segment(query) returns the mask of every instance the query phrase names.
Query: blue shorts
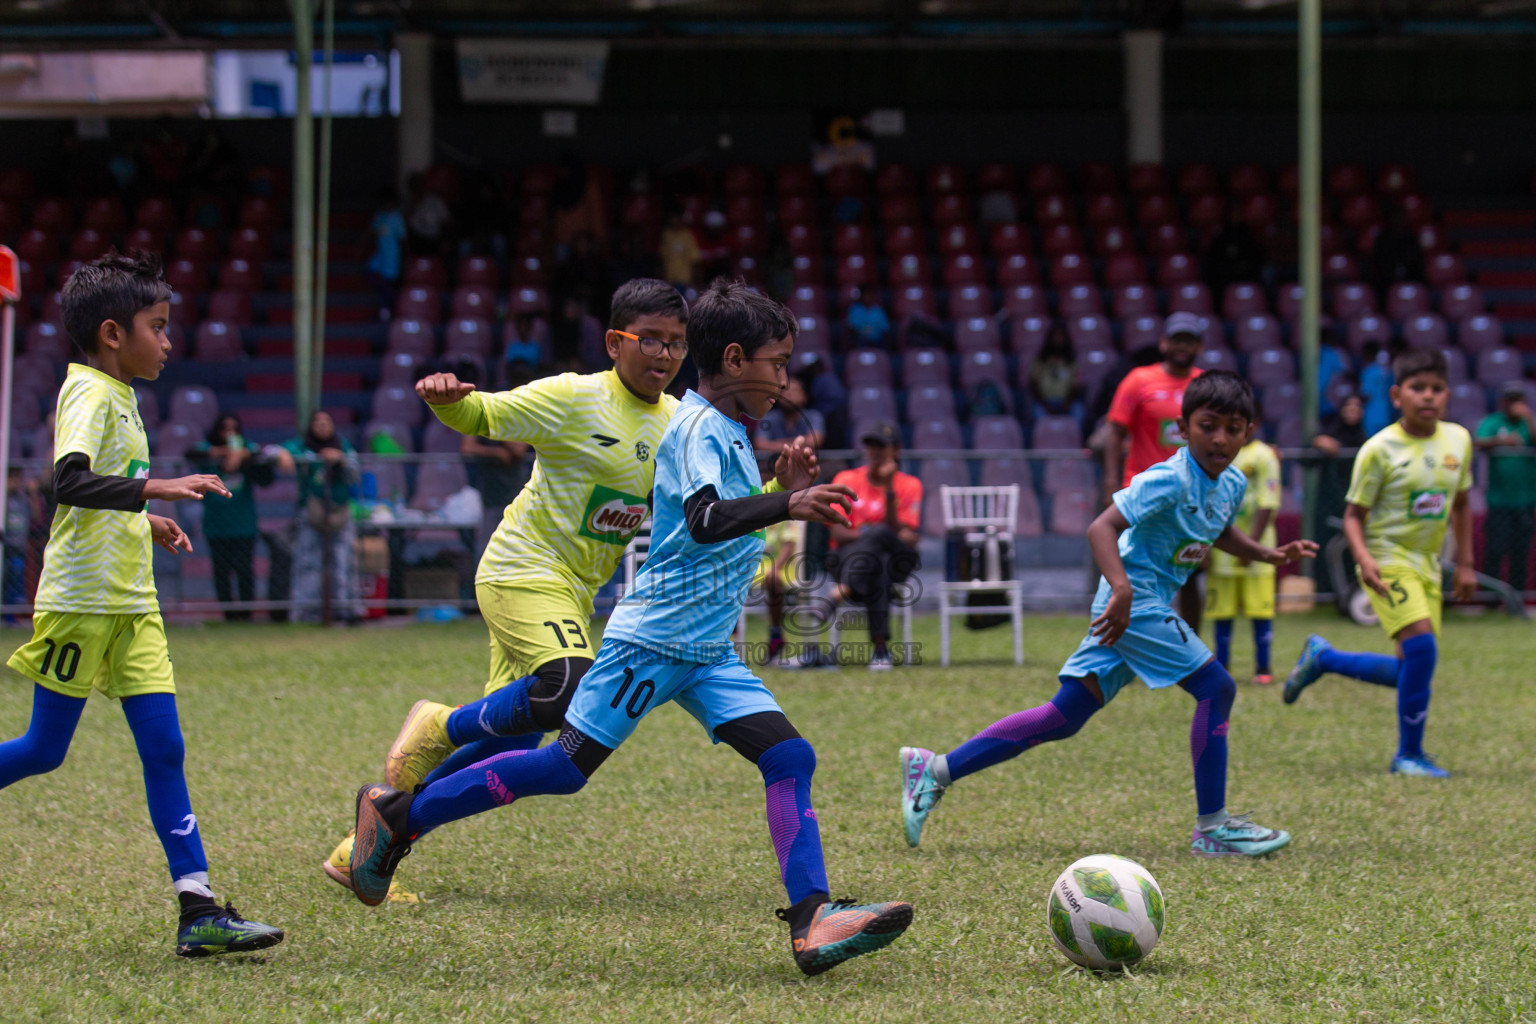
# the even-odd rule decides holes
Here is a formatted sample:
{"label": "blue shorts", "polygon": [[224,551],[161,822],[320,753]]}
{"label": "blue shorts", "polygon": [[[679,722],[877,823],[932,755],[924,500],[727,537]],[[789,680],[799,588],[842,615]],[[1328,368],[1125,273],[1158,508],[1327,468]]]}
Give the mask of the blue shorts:
{"label": "blue shorts", "polygon": [[735,654],[720,662],[706,664],[681,661],[624,641],[604,640],[594,663],[582,679],[566,713],[567,723],[613,750],[629,737],[645,714],[668,701],[674,701],[701,723],[715,743],[715,728],[751,714],[782,711],[769,690]]}
{"label": "blue shorts", "polygon": [[1133,601],[1129,626],[1114,646],[1105,646],[1090,632],[1057,674],[1064,678],[1081,678],[1091,674],[1097,676],[1106,705],[1132,677],[1140,677],[1147,686],[1155,689],[1176,685],[1200,669],[1213,657],[1197,634],[1166,603],[1147,601],[1139,597]]}

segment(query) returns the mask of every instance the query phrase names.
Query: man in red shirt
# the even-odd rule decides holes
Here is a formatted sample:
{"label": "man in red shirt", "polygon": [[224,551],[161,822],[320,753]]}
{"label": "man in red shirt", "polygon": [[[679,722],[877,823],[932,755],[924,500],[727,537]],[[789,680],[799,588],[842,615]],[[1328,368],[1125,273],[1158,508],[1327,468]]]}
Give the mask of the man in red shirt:
{"label": "man in red shirt", "polygon": [[850,516],[852,526],[831,525],[831,545],[827,566],[839,584],[836,593],[837,600],[848,599],[867,607],[869,633],[874,649],[868,668],[883,671],[893,667],[888,647],[892,587],[906,580],[919,566],[917,544],[923,494],[920,480],[899,470],[900,435],[891,424],[879,424],[864,431],[860,439],[866,454],[865,466],[837,474],[833,482],[851,487],[857,495]]}
{"label": "man in red shirt", "polygon": [[[1200,352],[1205,321],[1195,313],[1179,312],[1167,317],[1159,348],[1163,358],[1159,363],[1133,369],[1117,387],[1108,416],[1110,430],[1104,453],[1104,505],[1108,506],[1111,494],[1129,484],[1133,476],[1168,458],[1187,443],[1178,428],[1185,387],[1202,372],[1194,363]],[[1197,573],[1180,590],[1180,612],[1195,632],[1199,631],[1202,612]],[[1122,453],[1129,438],[1129,453],[1122,462]]]}

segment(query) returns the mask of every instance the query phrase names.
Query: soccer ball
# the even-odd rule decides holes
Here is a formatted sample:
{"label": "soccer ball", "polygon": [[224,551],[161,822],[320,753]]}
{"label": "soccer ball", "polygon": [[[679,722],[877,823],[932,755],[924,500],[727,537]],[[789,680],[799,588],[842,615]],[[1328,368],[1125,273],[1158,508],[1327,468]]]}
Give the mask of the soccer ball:
{"label": "soccer ball", "polygon": [[1155,948],[1164,927],[1165,908],[1161,888],[1148,871],[1138,863],[1118,855],[1099,854],[1078,859],[1060,874],[1050,890],[1047,905],[1048,928],[1060,952],[1080,966],[1103,971],[1118,970],[1138,962]]}

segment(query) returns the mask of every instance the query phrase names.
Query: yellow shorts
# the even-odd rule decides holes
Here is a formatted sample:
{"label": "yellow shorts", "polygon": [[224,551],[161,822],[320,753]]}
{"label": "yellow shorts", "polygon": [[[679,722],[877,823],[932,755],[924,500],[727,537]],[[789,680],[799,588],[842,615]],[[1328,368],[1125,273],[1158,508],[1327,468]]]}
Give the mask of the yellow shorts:
{"label": "yellow shorts", "polygon": [[1440,579],[1427,577],[1411,569],[1384,568],[1380,574],[1390,593],[1385,597],[1368,588],[1364,588],[1384,630],[1392,637],[1410,624],[1429,618],[1435,635],[1440,635],[1443,599]]}
{"label": "yellow shorts", "polygon": [[534,671],[548,662],[567,657],[596,658],[598,644],[586,634],[589,623],[588,602],[582,601],[574,589],[557,581],[534,583],[481,583],[476,586],[477,601],[490,634],[490,664],[485,693],[489,694]]}
{"label": "yellow shorts", "polygon": [[32,640],[18,649],[7,662],[7,666],[48,689],[70,697],[85,699],[93,688],[110,698],[119,699],[150,693],[175,693],[174,679],[162,616],[158,611],[134,614],[106,614],[39,611],[33,616],[34,632]]}
{"label": "yellow shorts", "polygon": [[1243,614],[1252,619],[1273,619],[1275,615],[1276,578],[1272,572],[1268,574],[1219,575],[1215,573],[1207,573],[1205,612],[1211,618],[1217,620],[1231,619]]}

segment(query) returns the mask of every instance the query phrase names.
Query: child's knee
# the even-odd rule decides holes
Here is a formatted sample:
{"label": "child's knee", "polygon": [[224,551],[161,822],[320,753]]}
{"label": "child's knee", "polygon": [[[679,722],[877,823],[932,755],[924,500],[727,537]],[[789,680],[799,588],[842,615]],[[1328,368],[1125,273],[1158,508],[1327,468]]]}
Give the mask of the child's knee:
{"label": "child's knee", "polygon": [[788,778],[810,778],[814,773],[816,766],[816,758],[813,746],[801,736],[783,740],[764,752],[757,763],[767,785]]}
{"label": "child's knee", "polygon": [[63,742],[36,738],[29,738],[22,757],[22,766],[27,775],[39,775],[49,773],[61,767],[65,761],[69,745],[67,739]]}

